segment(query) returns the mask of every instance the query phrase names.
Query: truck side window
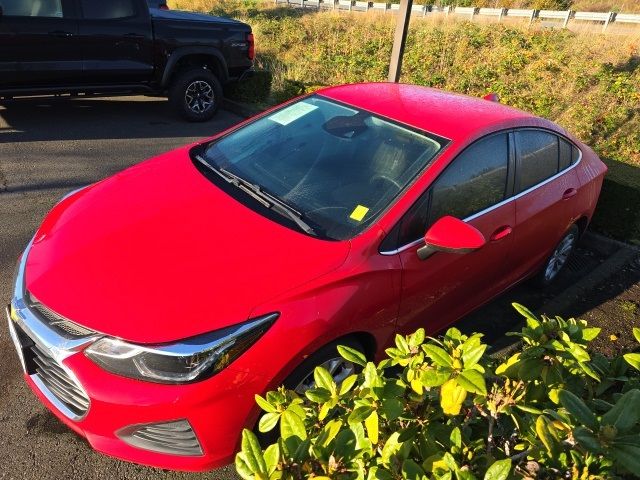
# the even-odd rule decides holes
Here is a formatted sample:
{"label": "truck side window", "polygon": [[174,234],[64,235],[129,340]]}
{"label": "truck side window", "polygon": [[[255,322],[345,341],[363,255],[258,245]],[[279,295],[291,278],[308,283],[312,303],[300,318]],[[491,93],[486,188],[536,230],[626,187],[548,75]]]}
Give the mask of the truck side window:
{"label": "truck side window", "polygon": [[133,0],[111,0],[107,1],[103,0],[81,0],[82,9],[83,15],[85,19],[115,19],[131,17],[136,15],[136,8]]}
{"label": "truck side window", "polygon": [[63,18],[62,0],[0,0],[0,5],[2,8],[4,16],[39,17],[54,17]]}

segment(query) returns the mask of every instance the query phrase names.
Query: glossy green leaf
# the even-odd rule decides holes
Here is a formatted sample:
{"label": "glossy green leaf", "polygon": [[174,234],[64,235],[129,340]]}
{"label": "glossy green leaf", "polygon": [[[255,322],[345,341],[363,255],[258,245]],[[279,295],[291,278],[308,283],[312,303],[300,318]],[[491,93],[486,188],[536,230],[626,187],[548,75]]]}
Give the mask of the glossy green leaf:
{"label": "glossy green leaf", "polygon": [[323,366],[319,366],[314,369],[314,379],[317,387],[325,389],[330,392],[333,392],[337,389],[332,376]]}
{"label": "glossy green leaf", "polygon": [[267,469],[268,474],[271,475],[276,469],[280,459],[280,449],[278,443],[276,443],[271,445],[266,449],[264,453],[264,457]]}
{"label": "glossy green leaf", "polygon": [[609,453],[619,467],[621,467],[628,472],[637,475],[640,470],[640,447],[632,445],[615,443],[609,450]]}
{"label": "glossy green leaf", "polygon": [[549,454],[553,455],[556,450],[556,441],[555,436],[553,432],[553,428],[549,419],[542,415],[536,419],[535,427],[537,436],[541,441],[547,450]]}
{"label": "glossy green leaf", "polygon": [[349,425],[352,425],[363,422],[367,417],[369,417],[374,410],[371,406],[361,406],[354,409],[349,415],[348,420]]}
{"label": "glossy green leaf", "polygon": [[256,394],[254,398],[255,398],[256,403],[266,412],[272,413],[277,411],[277,408],[265,399],[259,395]]}
{"label": "glossy green leaf", "polygon": [[619,398],[614,407],[602,416],[601,421],[601,425],[614,425],[620,432],[624,432],[634,426],[640,418],[640,390],[635,389],[627,392]]}
{"label": "glossy green leaf", "polygon": [[365,355],[361,352],[351,347],[340,345],[337,348],[340,355],[346,360],[363,367],[366,365],[367,361]]}
{"label": "glossy green leaf", "polygon": [[248,465],[244,452],[239,452],[235,458],[235,468],[237,473],[245,480],[255,480],[255,476],[253,471]]}
{"label": "glossy green leaf", "polygon": [[440,401],[441,407],[446,415],[458,415],[465,400],[467,395],[467,391],[457,383],[456,379],[452,379],[443,384],[440,393],[441,397]]}
{"label": "glossy green leaf", "polygon": [[260,419],[259,424],[259,431],[263,433],[271,431],[275,427],[278,422],[280,417],[280,413],[274,412],[269,413],[265,413]]}
{"label": "glossy green leaf", "polygon": [[374,445],[378,443],[379,435],[379,418],[377,413],[378,412],[374,411],[365,419],[364,423],[367,431],[367,435],[369,439]]}
{"label": "glossy green leaf", "polygon": [[582,331],[582,339],[586,341],[591,341],[596,338],[599,334],[601,330],[601,329],[596,327],[592,327],[590,328],[584,328]]}
{"label": "glossy green leaf", "polygon": [[463,370],[456,379],[459,385],[469,392],[481,395],[487,395],[486,383],[483,375],[475,370]]}
{"label": "glossy green leaf", "polygon": [[310,400],[316,403],[324,403],[330,400],[332,396],[330,391],[324,388],[312,388],[304,392],[305,396]]}
{"label": "glossy green leaf", "polygon": [[640,342],[640,328],[636,327],[634,327],[632,331],[633,331],[633,334],[637,342]]}
{"label": "glossy green leaf", "polygon": [[404,410],[404,403],[396,398],[388,398],[383,401],[381,409],[384,416],[388,421],[392,421],[396,419],[401,416]]}
{"label": "glossy green leaf", "polygon": [[460,430],[457,426],[451,432],[450,436],[450,440],[451,444],[459,448],[463,447],[462,446],[462,438]]}
{"label": "glossy green leaf", "polygon": [[248,468],[255,474],[266,474],[267,470],[265,461],[263,457],[263,453],[256,436],[253,432],[245,428],[242,433],[241,449],[244,455],[244,460]]}
{"label": "glossy green leaf", "polygon": [[511,459],[507,458],[502,460],[495,461],[487,470],[484,477],[484,480],[506,480],[509,476],[511,469]]}
{"label": "glossy green leaf", "polygon": [[578,443],[580,445],[587,450],[594,453],[600,453],[602,448],[598,439],[591,431],[584,427],[576,427],[572,432],[573,436]]}
{"label": "glossy green leaf", "polygon": [[339,395],[344,395],[352,389],[356,382],[358,378],[358,375],[354,374],[349,376],[343,380],[340,386]]}
{"label": "glossy green leaf", "polygon": [[626,362],[637,370],[640,370],[640,353],[628,353],[623,356]]}
{"label": "glossy green leaf", "polygon": [[402,445],[403,444],[398,441],[399,433],[394,431],[389,437],[385,443],[381,452],[381,460],[384,465],[388,465],[392,456],[396,454],[399,450]]}
{"label": "glossy green leaf", "polygon": [[463,350],[462,358],[464,366],[467,369],[472,367],[479,362],[486,350],[488,346],[485,344],[479,344]]}
{"label": "glossy green leaf", "polygon": [[425,474],[424,470],[414,461],[410,459],[405,459],[402,465],[402,473],[404,479],[413,480],[421,480]]}
{"label": "glossy green leaf", "polygon": [[307,439],[307,434],[304,423],[300,416],[289,410],[287,410],[282,414],[280,423],[281,431],[281,437],[286,440],[292,437],[297,437],[302,440]]}
{"label": "glossy green leaf", "polygon": [[452,359],[450,355],[442,348],[438,346],[430,344],[426,344],[428,345],[423,345],[423,349],[426,355],[437,365],[444,367],[452,367]]}
{"label": "glossy green leaf", "polygon": [[527,308],[520,304],[515,302],[511,304],[515,309],[519,313],[527,320],[527,326],[532,329],[536,328],[540,326],[540,322],[538,318]]}
{"label": "glossy green leaf", "polygon": [[558,394],[559,401],[562,405],[577,421],[593,430],[597,429],[598,425],[596,417],[583,401],[570,391],[566,390],[560,390]]}
{"label": "glossy green leaf", "polygon": [[419,380],[421,384],[425,387],[435,387],[440,386],[446,382],[451,376],[451,372],[449,369],[445,369],[427,368],[428,369],[421,370]]}

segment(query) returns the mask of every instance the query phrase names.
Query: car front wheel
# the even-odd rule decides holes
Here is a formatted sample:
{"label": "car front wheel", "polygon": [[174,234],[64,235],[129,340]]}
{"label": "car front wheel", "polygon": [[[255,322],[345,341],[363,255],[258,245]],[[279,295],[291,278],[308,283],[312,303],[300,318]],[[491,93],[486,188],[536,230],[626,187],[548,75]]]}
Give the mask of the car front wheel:
{"label": "car front wheel", "polygon": [[207,121],[213,117],[217,111],[221,103],[223,95],[221,84],[214,74],[210,71],[204,68],[194,68],[180,73],[174,81],[169,92],[169,99],[175,109],[188,121],[197,122]]}

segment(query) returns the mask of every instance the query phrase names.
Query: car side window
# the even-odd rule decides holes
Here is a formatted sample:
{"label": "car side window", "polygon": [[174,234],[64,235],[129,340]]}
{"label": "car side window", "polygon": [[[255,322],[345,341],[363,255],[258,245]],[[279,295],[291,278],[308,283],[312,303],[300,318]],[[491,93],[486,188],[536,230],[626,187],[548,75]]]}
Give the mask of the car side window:
{"label": "car side window", "polygon": [[574,148],[569,142],[563,139],[560,139],[559,148],[559,172],[569,167],[573,163],[572,158],[572,148]]}
{"label": "car side window", "polygon": [[136,15],[136,8],[133,0],[81,0],[82,11],[84,19],[97,19],[101,20],[108,19],[115,19],[131,17]]}
{"label": "car side window", "polygon": [[517,191],[521,192],[537,184],[558,173],[559,163],[559,140],[557,136],[548,132],[537,130],[524,130],[514,132],[518,160],[516,169],[517,175]]}
{"label": "car side window", "polygon": [[422,237],[430,226],[441,217],[448,215],[463,219],[503,201],[506,195],[508,174],[509,156],[508,133],[501,133],[481,139],[464,150],[445,170],[433,184],[411,208],[403,218],[400,229],[398,246],[405,245]]}
{"label": "car side window", "polygon": [[2,6],[3,16],[35,17],[56,18],[63,18],[62,0],[0,0],[0,8]]}

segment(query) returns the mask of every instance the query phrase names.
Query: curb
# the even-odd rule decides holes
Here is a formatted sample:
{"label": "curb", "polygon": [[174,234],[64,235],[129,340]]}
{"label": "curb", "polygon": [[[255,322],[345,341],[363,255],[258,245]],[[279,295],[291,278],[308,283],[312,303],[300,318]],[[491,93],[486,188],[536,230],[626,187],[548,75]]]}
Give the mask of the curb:
{"label": "curb", "polygon": [[249,118],[254,116],[262,112],[263,110],[259,108],[252,105],[247,104],[224,98],[222,108],[228,111],[244,118]]}

